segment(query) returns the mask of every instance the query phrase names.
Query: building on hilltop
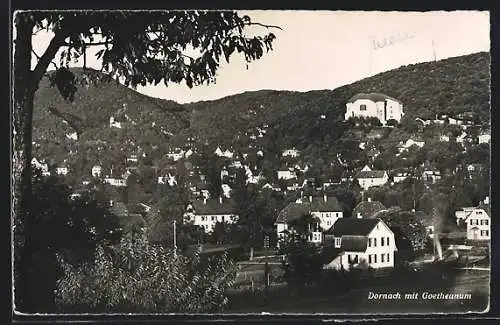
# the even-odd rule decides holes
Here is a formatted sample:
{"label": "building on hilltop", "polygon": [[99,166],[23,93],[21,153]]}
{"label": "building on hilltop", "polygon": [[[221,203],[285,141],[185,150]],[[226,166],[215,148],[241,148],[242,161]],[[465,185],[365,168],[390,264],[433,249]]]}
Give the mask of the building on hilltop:
{"label": "building on hilltop", "polygon": [[354,117],[373,117],[378,118],[383,125],[386,125],[389,120],[393,119],[399,122],[404,114],[402,103],[396,99],[380,93],[359,93],[352,97],[346,104],[345,120]]}
{"label": "building on hilltop", "polygon": [[358,180],[360,186],[365,190],[369,189],[370,187],[377,186],[382,186],[388,182],[388,175],[387,171],[381,170],[372,170],[369,166],[365,166],[362,170],[357,173],[355,178]]}
{"label": "building on hilltop", "polygon": [[225,200],[221,197],[218,199],[210,199],[196,200],[189,204],[186,210],[184,217],[185,221],[197,226],[201,226],[206,233],[210,233],[214,230],[216,223],[234,223],[238,221],[238,216],[235,203],[231,200]]}

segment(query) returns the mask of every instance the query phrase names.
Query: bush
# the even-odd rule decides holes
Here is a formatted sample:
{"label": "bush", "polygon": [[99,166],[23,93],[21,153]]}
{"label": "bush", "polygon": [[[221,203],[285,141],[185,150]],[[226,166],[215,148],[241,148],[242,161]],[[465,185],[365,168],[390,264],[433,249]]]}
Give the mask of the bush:
{"label": "bush", "polygon": [[120,244],[114,247],[99,247],[95,259],[95,263],[76,268],[64,263],[65,276],[58,283],[57,291],[58,301],[63,307],[78,312],[116,312],[165,313],[172,312],[197,313],[221,311],[229,302],[224,292],[235,282],[236,269],[226,255],[201,259],[197,253],[191,256],[177,255],[161,246],[149,245],[144,237],[122,239]]}

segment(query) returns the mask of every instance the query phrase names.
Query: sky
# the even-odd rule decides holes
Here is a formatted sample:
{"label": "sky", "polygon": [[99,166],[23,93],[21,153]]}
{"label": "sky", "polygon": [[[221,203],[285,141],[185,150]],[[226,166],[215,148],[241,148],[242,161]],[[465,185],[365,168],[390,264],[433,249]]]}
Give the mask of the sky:
{"label": "sky", "polygon": [[[178,84],[138,87],[137,91],[150,96],[172,100],[182,103],[216,99],[239,93],[264,89],[303,91],[322,89],[333,89],[382,72],[410,64],[425,62],[490,50],[490,19],[488,11],[383,12],[371,11],[312,11],[280,10],[253,10],[240,12],[251,17],[253,21],[265,24],[281,26],[282,30],[253,26],[249,33],[261,33],[273,32],[277,38],[273,44],[274,50],[266,54],[259,60],[249,63],[247,68],[244,57],[236,55],[231,57],[229,65],[223,60],[217,74],[217,83],[189,88],[184,83]],[[42,53],[48,44],[51,35],[40,33],[34,36],[33,47],[37,53]],[[102,68],[98,61],[88,54],[87,65],[97,69]]]}

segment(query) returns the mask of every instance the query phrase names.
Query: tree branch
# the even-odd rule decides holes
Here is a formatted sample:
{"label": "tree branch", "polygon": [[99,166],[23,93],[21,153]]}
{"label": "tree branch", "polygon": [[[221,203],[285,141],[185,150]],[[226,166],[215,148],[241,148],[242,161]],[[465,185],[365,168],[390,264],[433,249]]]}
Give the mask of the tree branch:
{"label": "tree branch", "polygon": [[250,22],[248,23],[243,24],[246,25],[256,25],[261,26],[267,28],[274,28],[282,30],[282,28],[278,26],[272,25],[268,25],[256,22]]}
{"label": "tree branch", "polygon": [[31,85],[32,89],[36,90],[40,81],[47,69],[49,64],[51,63],[57,52],[61,46],[64,42],[64,35],[58,32],[52,39],[49,44],[49,45],[44,53],[40,58],[34,70],[32,75],[33,79],[31,81]]}
{"label": "tree branch", "polygon": [[[39,61],[41,58],[33,49],[31,51]],[[57,70],[59,68],[55,62],[53,61],[49,62],[52,63]]]}

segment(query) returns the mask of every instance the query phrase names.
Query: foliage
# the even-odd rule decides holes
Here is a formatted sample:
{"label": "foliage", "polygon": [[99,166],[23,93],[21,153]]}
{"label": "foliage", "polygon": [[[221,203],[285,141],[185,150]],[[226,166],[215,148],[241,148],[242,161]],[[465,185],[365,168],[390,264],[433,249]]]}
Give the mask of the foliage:
{"label": "foliage", "polygon": [[415,213],[404,211],[398,208],[394,208],[392,209],[385,210],[378,212],[376,216],[384,221],[389,227],[398,229],[402,237],[398,239],[407,239],[410,243],[410,248],[413,253],[424,249],[428,241],[427,232],[422,222]]}
{"label": "foliage", "polygon": [[312,243],[308,242],[307,239],[302,237],[298,239],[289,237],[286,241],[280,244],[280,248],[279,253],[285,255],[285,260],[282,265],[284,273],[284,278],[287,283],[296,287],[300,291],[305,286],[313,283],[320,278],[323,262],[320,248]]}
{"label": "foliage", "polygon": [[82,312],[101,312],[178,313],[210,313],[222,311],[229,301],[224,292],[233,284],[236,275],[234,265],[225,255],[213,257],[203,260],[197,253],[191,256],[177,255],[161,246],[150,245],[144,237],[126,238],[114,247],[99,246],[93,263],[76,268],[64,263],[65,275],[58,283],[57,293],[59,302],[66,308]]}
{"label": "foliage", "polygon": [[[40,312],[49,312],[54,311],[54,299],[53,294],[57,279],[61,276],[61,270],[56,259],[56,255],[70,265],[80,265],[91,261],[98,245],[117,242],[121,236],[118,220],[109,211],[108,202],[102,193],[96,192],[81,193],[81,196],[70,200],[71,189],[56,177],[42,177],[39,172],[36,172],[33,179],[33,199],[31,209],[34,225],[38,231],[26,235],[23,229],[16,228],[15,239],[15,250],[16,264],[21,262],[18,254],[23,244],[23,237],[29,235],[36,244],[31,257],[34,262],[28,273],[36,280],[33,284],[30,291],[33,298],[37,303]],[[19,272],[16,268],[15,272],[16,278]]]}

